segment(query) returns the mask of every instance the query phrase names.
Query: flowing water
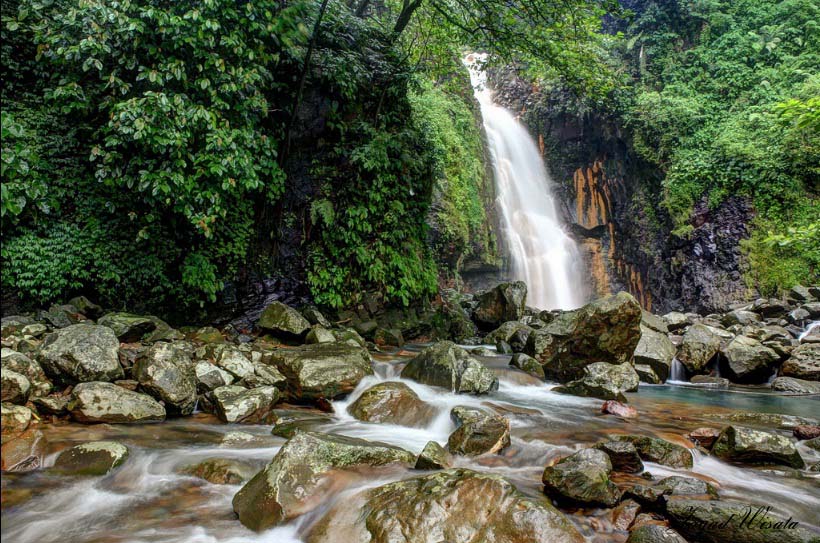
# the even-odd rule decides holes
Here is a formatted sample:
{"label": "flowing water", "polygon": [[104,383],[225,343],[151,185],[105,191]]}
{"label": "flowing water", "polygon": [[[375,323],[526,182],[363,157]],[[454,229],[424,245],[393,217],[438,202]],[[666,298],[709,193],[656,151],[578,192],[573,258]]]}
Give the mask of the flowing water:
{"label": "flowing water", "polygon": [[509,253],[512,277],[525,281],[529,287],[528,304],[543,309],[572,309],[584,304],[586,291],[583,279],[583,266],[578,247],[563,228],[552,191],[552,184],[537,146],[526,129],[508,110],[495,104],[482,67],[485,57],[473,53],[464,60],[469,69],[476,97],[480,105],[497,188],[497,203],[502,221],[502,232],[506,248]]}
{"label": "flowing water", "polygon": [[[329,507],[356,503],[351,498],[362,489],[418,474],[412,470],[366,471],[344,480],[347,488],[327,498],[321,508],[281,527],[259,534],[246,530],[234,516],[230,502],[239,485],[217,485],[180,474],[180,468],[211,457],[236,458],[262,468],[276,453],[285,440],[271,434],[271,426],[223,425],[206,414],[149,425],[83,425],[68,423],[40,426],[49,440],[51,464],[57,451],[83,441],[109,439],[124,442],[132,451],[127,461],[111,475],[98,478],[65,477],[47,470],[3,476],[2,540],[18,543],[79,542],[293,543]],[[333,403],[333,415],[306,409],[282,409],[279,416],[300,418],[304,428],[387,442],[418,453],[430,439],[445,444],[454,427],[448,412],[456,405],[479,405],[499,411],[511,420],[512,444],[499,455],[457,460],[459,466],[505,475],[525,493],[539,495],[542,469],[553,459],[617,433],[654,435],[691,447],[682,434],[697,427],[721,425],[702,415],[713,412],[764,411],[816,418],[820,401],[753,392],[731,392],[671,386],[642,386],[640,392],[628,396],[641,415],[631,422],[600,413],[601,401],[553,393],[552,386],[507,366],[509,357],[499,355],[480,359],[500,376],[500,390],[483,397],[461,395],[409,381],[403,381],[438,411],[433,420],[414,428],[360,422],[347,415],[346,408],[365,388],[384,380],[401,380],[398,373],[414,352],[404,351],[391,355],[381,355],[374,363],[375,375],[364,380],[348,398]],[[724,496],[771,506],[805,525],[820,526],[820,497],[817,475],[795,475],[791,470],[739,468],[693,451],[696,460],[693,470],[676,470],[647,462],[647,470],[658,476],[687,474],[715,481]],[[614,532],[606,510],[586,509],[569,514],[571,519],[592,542],[624,542],[625,532]],[[806,461],[820,460],[818,452],[799,446]]]}

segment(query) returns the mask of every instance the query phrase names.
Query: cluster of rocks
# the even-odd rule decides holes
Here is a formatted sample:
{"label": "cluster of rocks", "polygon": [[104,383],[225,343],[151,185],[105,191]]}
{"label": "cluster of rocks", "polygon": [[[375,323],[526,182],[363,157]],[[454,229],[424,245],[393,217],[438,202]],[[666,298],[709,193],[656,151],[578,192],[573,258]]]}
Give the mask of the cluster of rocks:
{"label": "cluster of rocks", "polygon": [[[676,364],[691,383],[726,387],[730,383],[772,386],[772,390],[786,394],[820,394],[820,324],[811,325],[820,318],[820,287],[794,287],[784,299],[762,299],[738,305],[724,313],[705,315],[673,312],[659,317],[643,310],[631,295],[623,292],[602,298],[573,311],[538,311],[525,306],[526,288],[521,282],[502,285],[480,296],[461,296],[461,310],[476,326],[475,330],[487,330],[485,337],[467,340],[495,345],[497,353],[512,354],[510,364],[540,378],[562,383],[557,392],[625,401],[624,393],[636,390],[639,381],[658,385],[669,380]],[[490,354],[478,347],[472,354]]]}
{"label": "cluster of rocks", "polygon": [[[433,529],[441,541],[539,541],[582,542],[585,538],[556,506],[609,508],[615,528],[630,532],[629,542],[698,540],[698,522],[721,522],[749,506],[720,498],[717,487],[700,479],[677,476],[657,480],[645,471],[644,461],[684,470],[693,467],[690,448],[651,436],[618,435],[555,461],[543,469],[543,496],[525,495],[503,477],[457,467],[457,458],[497,454],[510,447],[510,421],[489,404],[455,406],[449,414],[455,427],[445,446],[430,441],[418,455],[392,445],[303,430],[276,416],[278,402],[329,408],[329,401],[349,395],[373,370],[369,351],[429,332],[439,339],[405,364],[401,378],[470,397],[486,395],[500,388],[496,374],[479,360],[487,351],[463,348],[453,342],[496,345],[494,353],[511,354],[510,365],[544,380],[560,382],[555,392],[605,399],[604,411],[628,418],[637,412],[622,404],[641,382],[659,383],[669,379],[676,357],[691,375],[704,376],[716,363],[738,382],[763,382],[776,370],[781,374],[773,388],[795,392],[817,391],[819,337],[815,332],[797,340],[809,319],[818,318],[818,290],[795,287],[786,301],[761,300],[720,315],[701,316],[673,313],[659,317],[644,311],[626,292],[604,297],[573,311],[536,311],[526,306],[526,285],[507,282],[477,296],[445,291],[437,308],[426,316],[390,314],[375,307],[341,315],[334,325],[316,307],[293,308],[275,301],[262,312],[253,334],[231,328],[175,329],[157,317],[106,312],[83,297],[34,315],[2,318],[2,470],[25,471],[42,468],[48,447],[37,423],[61,418],[83,423],[129,424],[158,422],[204,410],[226,423],[268,424],[287,441],[263,469],[238,461],[212,457],[181,471],[217,484],[243,484],[232,505],[242,525],[262,531],[314,510],[332,494],[357,477],[399,473],[402,480],[363,489],[331,505],[304,535],[307,542],[335,539],[347,541],[418,541]],[[723,428],[699,428],[687,437],[705,453],[729,462],[806,469],[795,439],[817,450],[820,431],[815,420],[779,420],[776,432],[757,428],[755,422],[729,419]],[[347,409],[358,420],[410,427],[427,427],[438,414],[404,382],[381,382],[363,391]],[[130,451],[121,443],[103,441],[81,444],[59,452],[52,469],[75,476],[105,475],[124,463]],[[756,541],[775,532],[741,530],[720,534],[720,541]],[[788,532],[794,541],[810,541],[811,534],[798,530]],[[766,511],[772,524],[780,520]]]}

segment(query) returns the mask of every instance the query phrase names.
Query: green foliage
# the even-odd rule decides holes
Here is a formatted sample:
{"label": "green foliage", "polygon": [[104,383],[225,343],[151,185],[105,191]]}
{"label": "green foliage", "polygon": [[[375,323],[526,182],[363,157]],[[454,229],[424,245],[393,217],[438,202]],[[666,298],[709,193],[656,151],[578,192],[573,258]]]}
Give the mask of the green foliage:
{"label": "green foliage", "polygon": [[[433,248],[439,263],[449,265],[451,274],[457,274],[459,260],[475,255],[487,261],[492,255],[492,226],[485,211],[484,193],[492,193],[491,179],[486,179],[483,158],[483,149],[478,114],[467,100],[426,80],[410,97],[413,113],[420,130],[427,138],[436,178],[434,201],[437,205],[431,218],[438,235],[433,241]],[[461,81],[469,89],[469,81]]]}
{"label": "green foliage", "polygon": [[820,78],[820,26],[820,6],[810,0],[764,1],[712,0],[670,3],[646,2],[628,27],[626,45],[620,53],[629,59],[636,82],[634,95],[622,95],[621,108],[633,135],[634,148],[664,174],[664,204],[674,223],[675,233],[684,237],[691,229],[691,209],[705,196],[713,209],[730,195],[745,195],[753,201],[759,220],[747,247],[752,265],[751,276],[768,290],[774,283],[787,288],[796,282],[817,280],[816,245],[806,250],[774,245],[765,241],[809,229],[816,219],[820,165]]}

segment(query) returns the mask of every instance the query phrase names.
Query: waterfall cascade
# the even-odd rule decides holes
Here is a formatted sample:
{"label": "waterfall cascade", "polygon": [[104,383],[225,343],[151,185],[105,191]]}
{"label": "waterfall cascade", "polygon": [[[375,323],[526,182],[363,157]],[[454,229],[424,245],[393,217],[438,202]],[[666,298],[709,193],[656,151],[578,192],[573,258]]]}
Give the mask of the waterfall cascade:
{"label": "waterfall cascade", "polygon": [[469,70],[475,95],[480,105],[497,188],[497,204],[501,217],[504,242],[510,257],[510,267],[513,278],[525,281],[528,287],[528,304],[542,309],[572,309],[584,304],[586,296],[582,260],[577,246],[563,229],[552,192],[551,182],[536,143],[527,131],[508,110],[495,104],[486,83],[487,77],[482,68],[487,56],[479,54],[470,54],[464,61]]}

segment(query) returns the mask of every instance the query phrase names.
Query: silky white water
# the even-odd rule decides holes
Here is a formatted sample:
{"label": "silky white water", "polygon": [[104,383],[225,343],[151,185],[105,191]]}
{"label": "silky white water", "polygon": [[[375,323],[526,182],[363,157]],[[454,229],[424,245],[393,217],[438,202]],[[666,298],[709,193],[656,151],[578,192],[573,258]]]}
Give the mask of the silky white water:
{"label": "silky white water", "polygon": [[480,106],[497,189],[497,203],[502,222],[502,234],[510,259],[510,270],[514,279],[526,281],[528,288],[528,304],[542,309],[573,309],[583,304],[585,300],[582,260],[577,246],[563,229],[552,191],[552,184],[537,146],[528,132],[508,110],[495,104],[482,67],[485,56],[471,53],[464,61],[470,71],[475,96]]}

